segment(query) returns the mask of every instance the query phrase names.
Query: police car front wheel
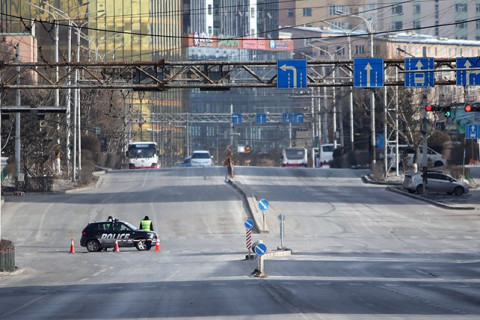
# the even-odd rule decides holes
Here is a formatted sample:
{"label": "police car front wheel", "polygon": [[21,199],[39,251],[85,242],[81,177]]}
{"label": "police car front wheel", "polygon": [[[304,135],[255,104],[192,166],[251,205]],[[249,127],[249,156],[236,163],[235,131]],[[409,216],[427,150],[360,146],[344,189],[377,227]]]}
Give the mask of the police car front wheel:
{"label": "police car front wheel", "polygon": [[145,240],[141,240],[137,242],[136,241],[135,247],[136,245],[137,250],[142,251],[149,250],[151,248],[151,244],[147,243]]}
{"label": "police car front wheel", "polygon": [[88,240],[86,244],[86,247],[89,252],[97,252],[101,250],[101,248],[99,242],[96,240]]}

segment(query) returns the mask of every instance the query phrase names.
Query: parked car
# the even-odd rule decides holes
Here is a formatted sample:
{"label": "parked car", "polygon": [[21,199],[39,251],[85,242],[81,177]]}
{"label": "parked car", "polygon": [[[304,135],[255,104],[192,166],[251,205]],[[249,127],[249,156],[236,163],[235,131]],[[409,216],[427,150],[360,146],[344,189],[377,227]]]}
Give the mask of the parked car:
{"label": "parked car", "polygon": [[114,248],[116,239],[119,247],[136,247],[138,251],[150,250],[153,245],[155,245],[158,236],[155,232],[137,229],[136,227],[127,222],[114,219],[113,221],[95,222],[90,223],[83,229],[80,244],[82,247],[86,247],[89,252],[95,252],[100,251],[104,248]]}
{"label": "parked car", "polygon": [[[406,166],[409,167],[413,165],[414,156],[416,151],[413,147],[399,144],[398,146],[399,150],[399,166],[402,167],[403,165],[403,161],[406,160]],[[430,167],[439,167],[446,166],[447,162],[445,158],[439,153],[432,149],[427,146],[427,165]],[[396,154],[396,144],[390,144],[387,149],[387,156],[389,163],[393,169],[397,165],[395,164],[396,160],[395,158]],[[423,149],[421,145],[419,148],[419,162],[423,161]]]}
{"label": "parked car", "polygon": [[[460,196],[469,192],[469,188],[467,184],[461,181],[455,179],[449,175],[441,172],[435,171],[427,171],[427,181],[428,191],[431,192],[453,194]],[[411,193],[415,193],[416,192],[420,194],[423,193],[423,175],[420,171],[419,173],[406,174],[403,182],[403,188],[407,190]]]}
{"label": "parked car", "polygon": [[211,156],[209,151],[207,150],[196,150],[198,151],[194,151],[191,157],[191,166],[194,167],[200,167],[211,166],[212,164],[212,156]]}

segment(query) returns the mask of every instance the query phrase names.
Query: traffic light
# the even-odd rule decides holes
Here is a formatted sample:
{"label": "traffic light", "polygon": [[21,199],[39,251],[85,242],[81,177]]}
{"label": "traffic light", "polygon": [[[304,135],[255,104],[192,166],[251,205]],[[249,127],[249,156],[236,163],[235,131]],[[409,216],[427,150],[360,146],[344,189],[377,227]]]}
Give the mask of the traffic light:
{"label": "traffic light", "polygon": [[447,119],[448,118],[451,116],[451,107],[444,107],[443,109],[444,115]]}
{"label": "traffic light", "polygon": [[249,146],[245,146],[244,151],[245,153],[249,153],[251,151],[251,147]]}
{"label": "traffic light", "polygon": [[465,103],[465,104],[464,108],[465,112],[479,112],[480,110],[480,104],[478,103]]}
{"label": "traffic light", "polygon": [[441,106],[432,104],[428,104],[427,106],[426,104],[425,110],[428,112],[434,112],[441,111],[443,110]]}
{"label": "traffic light", "polygon": [[449,106],[442,106],[433,104],[429,104],[425,106],[425,110],[428,112],[443,112],[444,116],[448,118],[449,117],[451,116],[451,107]]}

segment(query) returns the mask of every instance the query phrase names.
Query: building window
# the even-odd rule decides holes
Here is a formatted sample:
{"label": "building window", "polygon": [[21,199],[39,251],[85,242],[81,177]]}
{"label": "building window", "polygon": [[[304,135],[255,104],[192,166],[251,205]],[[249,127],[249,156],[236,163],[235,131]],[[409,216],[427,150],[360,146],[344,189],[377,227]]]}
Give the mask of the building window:
{"label": "building window", "polygon": [[414,13],[417,14],[421,14],[421,5],[419,4],[415,4],[414,9]]}
{"label": "building window", "polygon": [[294,9],[288,9],[287,12],[287,17],[294,17],[295,13],[294,14]]}
{"label": "building window", "polygon": [[208,4],[208,8],[207,11],[208,15],[212,15],[212,5],[210,4]]}
{"label": "building window", "polygon": [[392,27],[393,30],[399,30],[403,29],[403,23],[400,21],[396,21],[398,22],[393,22]]}
{"label": "building window", "polygon": [[480,4],[477,3],[476,6],[476,13],[480,13]]}
{"label": "building window", "polygon": [[480,20],[477,20],[476,23],[476,28],[477,30],[480,29]]}
{"label": "building window", "polygon": [[312,16],[312,8],[303,8],[303,16]]}
{"label": "building window", "polygon": [[251,9],[251,18],[255,18],[255,9],[253,6]]}
{"label": "building window", "polygon": [[400,5],[396,5],[392,6],[392,14],[401,14],[403,13],[403,9],[402,5],[398,4]]}
{"label": "building window", "polygon": [[336,55],[339,56],[344,56],[345,54],[345,48],[342,46],[337,46],[336,49]]}
{"label": "building window", "polygon": [[208,34],[211,35],[212,35],[213,32],[212,27],[213,26],[208,26]]}
{"label": "building window", "polygon": [[455,22],[456,24],[456,29],[465,29],[467,28],[466,21],[465,23],[462,19],[461,21],[457,21]]}
{"label": "building window", "polygon": [[420,29],[421,27],[421,22],[417,20],[415,21],[413,21],[413,28],[416,29]]}
{"label": "building window", "polygon": [[329,6],[329,15],[332,16],[336,16],[349,13],[349,7],[344,5],[333,5]]}
{"label": "building window", "polygon": [[365,53],[365,49],[364,45],[355,45],[355,55],[364,55]]}
{"label": "building window", "polygon": [[459,3],[455,4],[455,9],[457,13],[463,12],[467,12],[467,4],[465,3]]}

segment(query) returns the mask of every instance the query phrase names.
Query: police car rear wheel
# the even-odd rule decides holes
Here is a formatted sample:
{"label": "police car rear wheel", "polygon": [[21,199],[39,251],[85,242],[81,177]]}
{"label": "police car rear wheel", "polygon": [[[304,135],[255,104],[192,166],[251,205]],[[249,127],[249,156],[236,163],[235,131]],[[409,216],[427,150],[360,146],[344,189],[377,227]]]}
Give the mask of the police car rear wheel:
{"label": "police car rear wheel", "polygon": [[136,245],[137,250],[142,251],[148,250],[147,249],[147,245],[145,241],[143,240],[139,240],[141,241],[136,242],[135,247]]}
{"label": "police car rear wheel", "polygon": [[86,247],[89,252],[97,252],[101,250],[99,242],[96,240],[88,240],[86,244]]}

